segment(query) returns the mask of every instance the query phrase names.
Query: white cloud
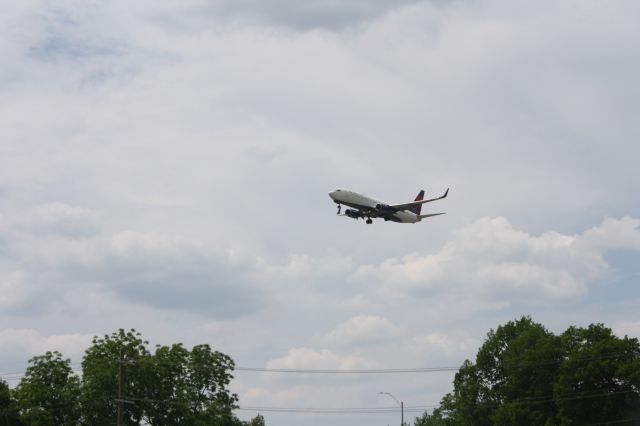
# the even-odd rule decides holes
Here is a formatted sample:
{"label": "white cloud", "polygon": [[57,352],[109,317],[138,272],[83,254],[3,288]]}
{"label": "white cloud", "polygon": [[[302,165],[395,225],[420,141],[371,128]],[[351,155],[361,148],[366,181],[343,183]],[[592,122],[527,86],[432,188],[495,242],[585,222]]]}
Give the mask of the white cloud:
{"label": "white cloud", "polygon": [[341,356],[327,349],[322,349],[318,350],[307,347],[291,348],[286,355],[282,357],[273,359],[267,362],[267,368],[282,369],[360,369],[373,367],[372,363],[358,356],[352,355]]}
{"label": "white cloud", "polygon": [[[3,363],[24,367],[28,358],[43,354],[48,351],[58,351],[62,352],[65,358],[69,358],[76,362],[81,358],[86,348],[90,345],[91,341],[92,335],[76,333],[68,334],[58,334],[44,335],[36,330],[28,328],[8,328],[0,330],[0,345],[3,349]],[[21,371],[24,369],[19,368],[13,371]]]}
{"label": "white cloud", "polygon": [[32,285],[25,281],[22,271],[0,265],[0,274],[2,278],[0,280],[0,309],[9,311],[20,307],[29,296],[33,294],[34,289]]}
{"label": "white cloud", "polygon": [[631,338],[640,338],[640,321],[619,321],[621,322],[616,322],[610,325],[614,332],[620,337],[627,336]]}
{"label": "white cloud", "polygon": [[583,235],[580,242],[588,249],[599,251],[604,251],[616,249],[636,250],[640,250],[640,219],[626,216],[620,219],[608,218],[600,225],[586,231]]}
{"label": "white cloud", "polygon": [[346,310],[351,312],[356,311],[371,311],[380,309],[380,304],[376,303],[370,298],[362,294],[357,294],[352,297],[349,297],[340,301],[340,307]]}
{"label": "white cloud", "polygon": [[374,315],[358,315],[338,325],[331,331],[325,335],[323,339],[327,344],[340,345],[352,345],[358,343],[364,343],[379,342],[383,340],[387,340],[398,334],[399,330],[393,323],[386,318]]}
{"label": "white cloud", "polygon": [[578,235],[565,235],[555,232],[546,232],[537,237],[517,230],[504,218],[482,218],[454,232],[453,238],[434,254],[421,255],[415,253],[399,258],[391,258],[377,264],[361,265],[353,275],[353,280],[377,282],[388,287],[385,294],[398,296],[397,290],[401,289],[414,294],[454,293],[466,298],[476,298],[507,302],[537,302],[569,299],[584,296],[588,291],[589,284],[604,276],[609,268],[603,257],[607,251],[619,248],[638,249],[640,237],[639,220],[626,217],[618,220],[608,218],[599,226]]}
{"label": "white cloud", "polygon": [[54,202],[38,206],[33,213],[33,217],[29,220],[31,228],[37,231],[41,229],[48,232],[71,236],[77,236],[79,237],[89,235],[96,231],[97,221],[96,213],[88,209],[59,202]]}
{"label": "white cloud", "polygon": [[[435,359],[437,355],[441,356],[443,355],[449,357],[454,356],[459,357],[459,354],[469,354],[475,352],[481,343],[476,337],[463,332],[457,331],[448,333],[441,331],[435,331],[431,333],[417,336],[413,338],[413,342],[417,347],[422,356],[428,357],[428,359]],[[456,363],[460,359],[455,359]]]}
{"label": "white cloud", "polygon": [[353,269],[353,261],[349,258],[325,257],[316,257],[308,255],[296,254],[290,255],[286,263],[280,265],[268,263],[265,259],[258,259],[257,268],[261,278],[267,281],[275,281],[284,280],[301,284],[309,281],[323,279],[338,279],[346,274]]}

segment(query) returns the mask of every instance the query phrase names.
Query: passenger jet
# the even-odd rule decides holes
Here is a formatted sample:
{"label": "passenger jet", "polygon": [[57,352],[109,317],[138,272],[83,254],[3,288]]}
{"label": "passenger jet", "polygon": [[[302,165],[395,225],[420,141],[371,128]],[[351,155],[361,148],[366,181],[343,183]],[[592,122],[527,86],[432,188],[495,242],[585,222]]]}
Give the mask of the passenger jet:
{"label": "passenger jet", "polygon": [[329,195],[338,206],[338,216],[341,212],[341,205],[352,207],[352,209],[346,209],[343,215],[355,219],[366,218],[366,224],[372,224],[372,218],[382,218],[386,221],[392,221],[400,223],[416,223],[426,218],[444,214],[442,213],[421,214],[421,210],[422,204],[443,199],[447,196],[449,190],[448,188],[442,196],[431,199],[424,199],[424,190],[421,190],[413,202],[401,204],[391,205],[385,204],[377,200],[364,195],[349,190],[341,189],[337,189],[328,193]]}

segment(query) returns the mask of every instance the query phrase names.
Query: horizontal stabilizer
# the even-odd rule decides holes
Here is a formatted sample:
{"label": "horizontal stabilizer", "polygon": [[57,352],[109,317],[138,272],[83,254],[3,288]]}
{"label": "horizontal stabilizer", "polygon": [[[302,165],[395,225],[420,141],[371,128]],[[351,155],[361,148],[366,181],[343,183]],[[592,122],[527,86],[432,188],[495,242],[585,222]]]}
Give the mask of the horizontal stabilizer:
{"label": "horizontal stabilizer", "polygon": [[446,214],[444,213],[434,213],[430,214],[420,215],[419,218],[422,219],[431,217]]}

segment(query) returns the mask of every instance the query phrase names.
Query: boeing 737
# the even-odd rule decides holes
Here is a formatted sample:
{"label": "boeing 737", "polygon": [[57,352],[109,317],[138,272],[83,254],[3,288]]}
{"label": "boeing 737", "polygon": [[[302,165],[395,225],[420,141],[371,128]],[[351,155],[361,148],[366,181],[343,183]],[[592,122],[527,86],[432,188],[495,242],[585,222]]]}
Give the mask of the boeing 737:
{"label": "boeing 737", "polygon": [[372,224],[372,218],[382,218],[386,221],[392,221],[400,223],[416,223],[426,218],[444,214],[442,213],[421,214],[421,210],[422,204],[443,199],[447,196],[449,189],[442,196],[431,199],[424,199],[424,190],[421,190],[413,202],[409,202],[403,204],[389,205],[364,195],[349,190],[340,189],[329,192],[329,196],[338,206],[338,215],[341,215],[341,206],[343,205],[351,207],[351,209],[346,209],[343,215],[355,219],[366,218],[366,224]]}

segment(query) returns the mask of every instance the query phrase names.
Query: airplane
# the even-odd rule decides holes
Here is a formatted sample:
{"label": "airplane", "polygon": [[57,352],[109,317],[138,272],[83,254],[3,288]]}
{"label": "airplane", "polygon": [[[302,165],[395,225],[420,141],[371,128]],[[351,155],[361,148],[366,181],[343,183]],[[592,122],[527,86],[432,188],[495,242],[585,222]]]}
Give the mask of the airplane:
{"label": "airplane", "polygon": [[[443,199],[448,195],[449,189],[448,187],[443,196],[424,200],[424,190],[421,190],[413,202],[393,205],[389,205],[359,193],[344,189],[336,189],[328,193],[330,197],[338,206],[338,215],[349,217],[355,219],[366,218],[366,224],[372,224],[372,218],[382,218],[386,221],[391,221],[401,223],[415,223],[419,222],[423,219],[444,214],[444,213],[421,214],[421,210],[422,204]],[[352,209],[348,209],[341,215],[341,205],[352,207]]]}

